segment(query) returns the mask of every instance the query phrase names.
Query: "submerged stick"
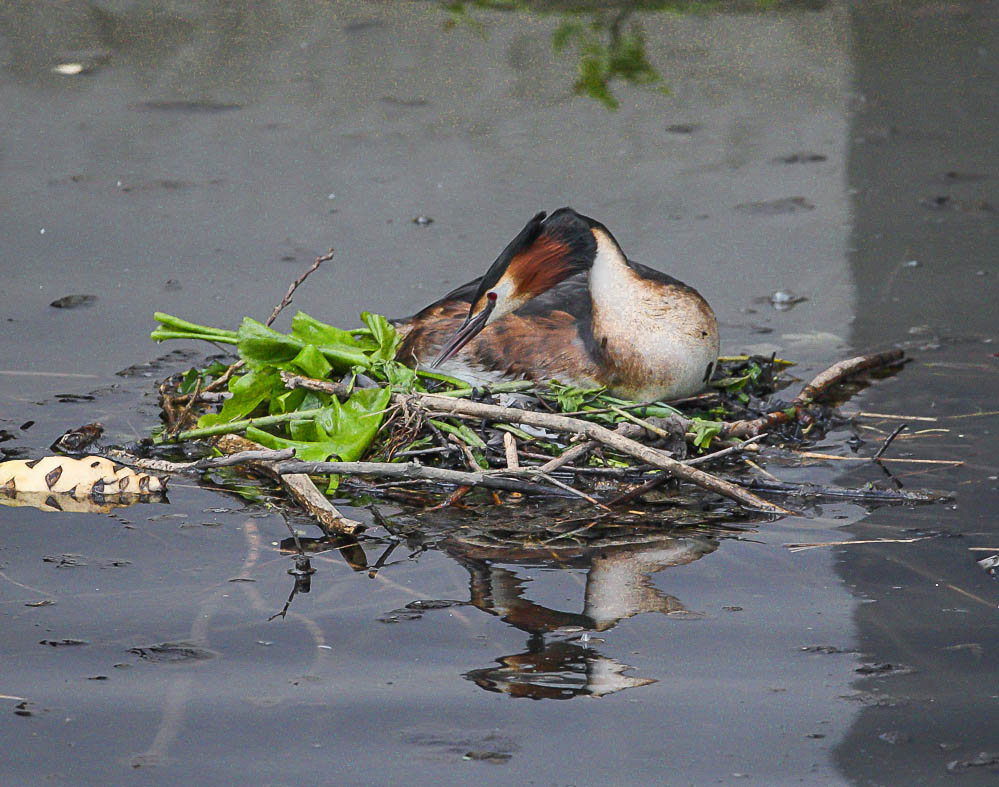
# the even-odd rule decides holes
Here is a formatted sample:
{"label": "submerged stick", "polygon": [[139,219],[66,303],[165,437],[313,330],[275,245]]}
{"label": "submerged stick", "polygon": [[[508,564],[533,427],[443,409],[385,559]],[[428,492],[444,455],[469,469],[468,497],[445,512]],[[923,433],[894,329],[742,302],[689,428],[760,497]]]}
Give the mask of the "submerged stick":
{"label": "submerged stick", "polygon": [[889,434],[881,446],[872,457],[872,461],[879,461],[890,445],[901,432],[907,428],[907,424],[903,423]]}

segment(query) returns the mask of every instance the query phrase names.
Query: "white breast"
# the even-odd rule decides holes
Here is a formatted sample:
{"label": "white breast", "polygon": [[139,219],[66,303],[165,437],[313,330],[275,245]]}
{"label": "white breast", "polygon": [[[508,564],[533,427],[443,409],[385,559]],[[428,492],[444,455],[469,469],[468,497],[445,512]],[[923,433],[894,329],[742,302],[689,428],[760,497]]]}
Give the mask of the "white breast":
{"label": "white breast", "polygon": [[593,330],[596,341],[604,346],[608,356],[630,371],[616,389],[616,393],[635,399],[678,398],[696,393],[704,388],[707,368],[717,360],[719,346],[717,324],[710,309],[697,293],[682,287],[673,287],[642,278],[629,264],[617,244],[601,230],[593,230],[597,243],[597,253],[590,275],[590,290],[593,303]]}

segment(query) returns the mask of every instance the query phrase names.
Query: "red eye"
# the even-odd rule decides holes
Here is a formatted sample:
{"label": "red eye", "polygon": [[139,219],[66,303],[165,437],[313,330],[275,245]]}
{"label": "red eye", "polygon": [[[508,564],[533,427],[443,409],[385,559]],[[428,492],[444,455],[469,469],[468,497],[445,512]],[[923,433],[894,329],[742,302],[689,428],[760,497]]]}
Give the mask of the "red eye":
{"label": "red eye", "polygon": [[496,293],[491,291],[486,294],[487,299],[492,302],[496,301],[498,297]]}

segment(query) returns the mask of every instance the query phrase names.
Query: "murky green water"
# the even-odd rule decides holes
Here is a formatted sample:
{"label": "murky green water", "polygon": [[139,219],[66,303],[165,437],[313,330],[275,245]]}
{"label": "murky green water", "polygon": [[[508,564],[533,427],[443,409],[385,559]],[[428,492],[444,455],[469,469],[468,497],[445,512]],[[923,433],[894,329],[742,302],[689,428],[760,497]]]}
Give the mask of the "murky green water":
{"label": "murky green water", "polygon": [[[948,772],[947,765],[997,751],[997,585],[975,562],[995,546],[999,463],[994,443],[999,375],[993,306],[997,299],[996,7],[980,3],[834,3],[767,13],[631,14],[618,27],[642,26],[646,56],[672,92],[612,81],[617,112],[574,92],[580,41],[554,52],[551,38],[567,18],[533,8],[447,14],[437,4],[0,3],[0,321],[0,426],[4,453],[40,456],[64,429],[98,419],[117,442],[138,438],[157,422],[154,382],[192,359],[146,341],[154,309],[224,326],[269,312],[289,282],[332,245],[337,255],[296,295],[295,306],[336,324],[351,324],[362,309],[405,315],[481,270],[534,211],[569,204],[606,222],[632,256],[698,286],[719,312],[725,352],[776,350],[799,361],[802,378],[852,353],[904,342],[914,361],[900,374],[866,390],[845,408],[916,416],[888,456],[963,460],[961,467],[887,464],[902,486],[956,490],[954,504],[869,510],[847,502],[817,506],[742,538],[657,539],[562,559],[505,552],[463,539],[459,515],[418,520],[385,505],[379,510],[410,535],[399,539],[374,523],[359,546],[315,556],[311,593],[296,595],[287,618],[272,620],[294,586],[281,513],[176,479],[169,501],[97,515],[0,508],[0,725],[4,784],[200,783],[885,784],[987,783],[996,777],[988,763]],[[870,463],[820,462],[805,470],[769,465],[781,477],[858,484],[886,478]],[[927,536],[923,541],[790,551],[784,544]],[[778,288],[809,298],[789,311],[775,311],[765,299]],[[868,421],[866,456],[897,422]],[[71,294],[97,295],[92,305],[58,310],[49,303]],[[844,454],[845,431],[822,446]]]}

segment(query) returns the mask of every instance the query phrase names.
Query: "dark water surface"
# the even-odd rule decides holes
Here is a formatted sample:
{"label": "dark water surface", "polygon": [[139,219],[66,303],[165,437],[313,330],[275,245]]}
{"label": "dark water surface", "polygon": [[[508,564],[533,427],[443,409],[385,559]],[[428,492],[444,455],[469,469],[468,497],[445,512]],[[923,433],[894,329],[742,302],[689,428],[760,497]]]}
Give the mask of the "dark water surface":
{"label": "dark water surface", "polygon": [[[538,10],[447,12],[434,3],[68,3],[0,3],[0,321],[0,448],[6,456],[41,456],[65,429],[99,419],[117,443],[142,437],[157,423],[155,381],[199,359],[202,348],[149,344],[154,309],[221,326],[269,313],[289,282],[332,245],[337,253],[296,296],[295,306],[336,324],[352,324],[362,309],[403,315],[481,271],[531,214],[567,203],[608,223],[631,255],[696,285],[717,309],[725,352],[779,350],[803,378],[852,353],[903,343],[914,360],[898,375],[866,389],[844,409],[914,416],[887,456],[964,461],[960,467],[888,463],[903,486],[954,490],[953,504],[872,510],[852,503],[820,504],[734,540],[691,531],[576,556],[514,553],[466,537],[461,515],[416,518],[384,505],[394,536],[359,508],[346,513],[373,524],[359,545],[317,555],[311,593],[295,597],[288,618],[272,620],[294,586],[282,512],[176,478],[167,502],[90,515],[0,507],[0,780],[5,784],[197,783],[882,784],[993,783],[999,726],[997,584],[975,561],[999,552],[997,293],[999,4],[970,2],[816,3],[766,13],[632,14],[670,93],[613,82],[617,112],[573,91],[579,52],[553,52],[552,35],[565,18]],[[769,463],[781,478],[857,485],[887,478],[872,463],[819,461],[803,469]],[[857,432],[868,457],[900,420],[865,419]],[[790,551],[784,544],[926,537],[918,541]],[[766,298],[780,288],[808,298],[789,311],[774,311]],[[849,456],[846,431],[831,434],[818,450]]]}

